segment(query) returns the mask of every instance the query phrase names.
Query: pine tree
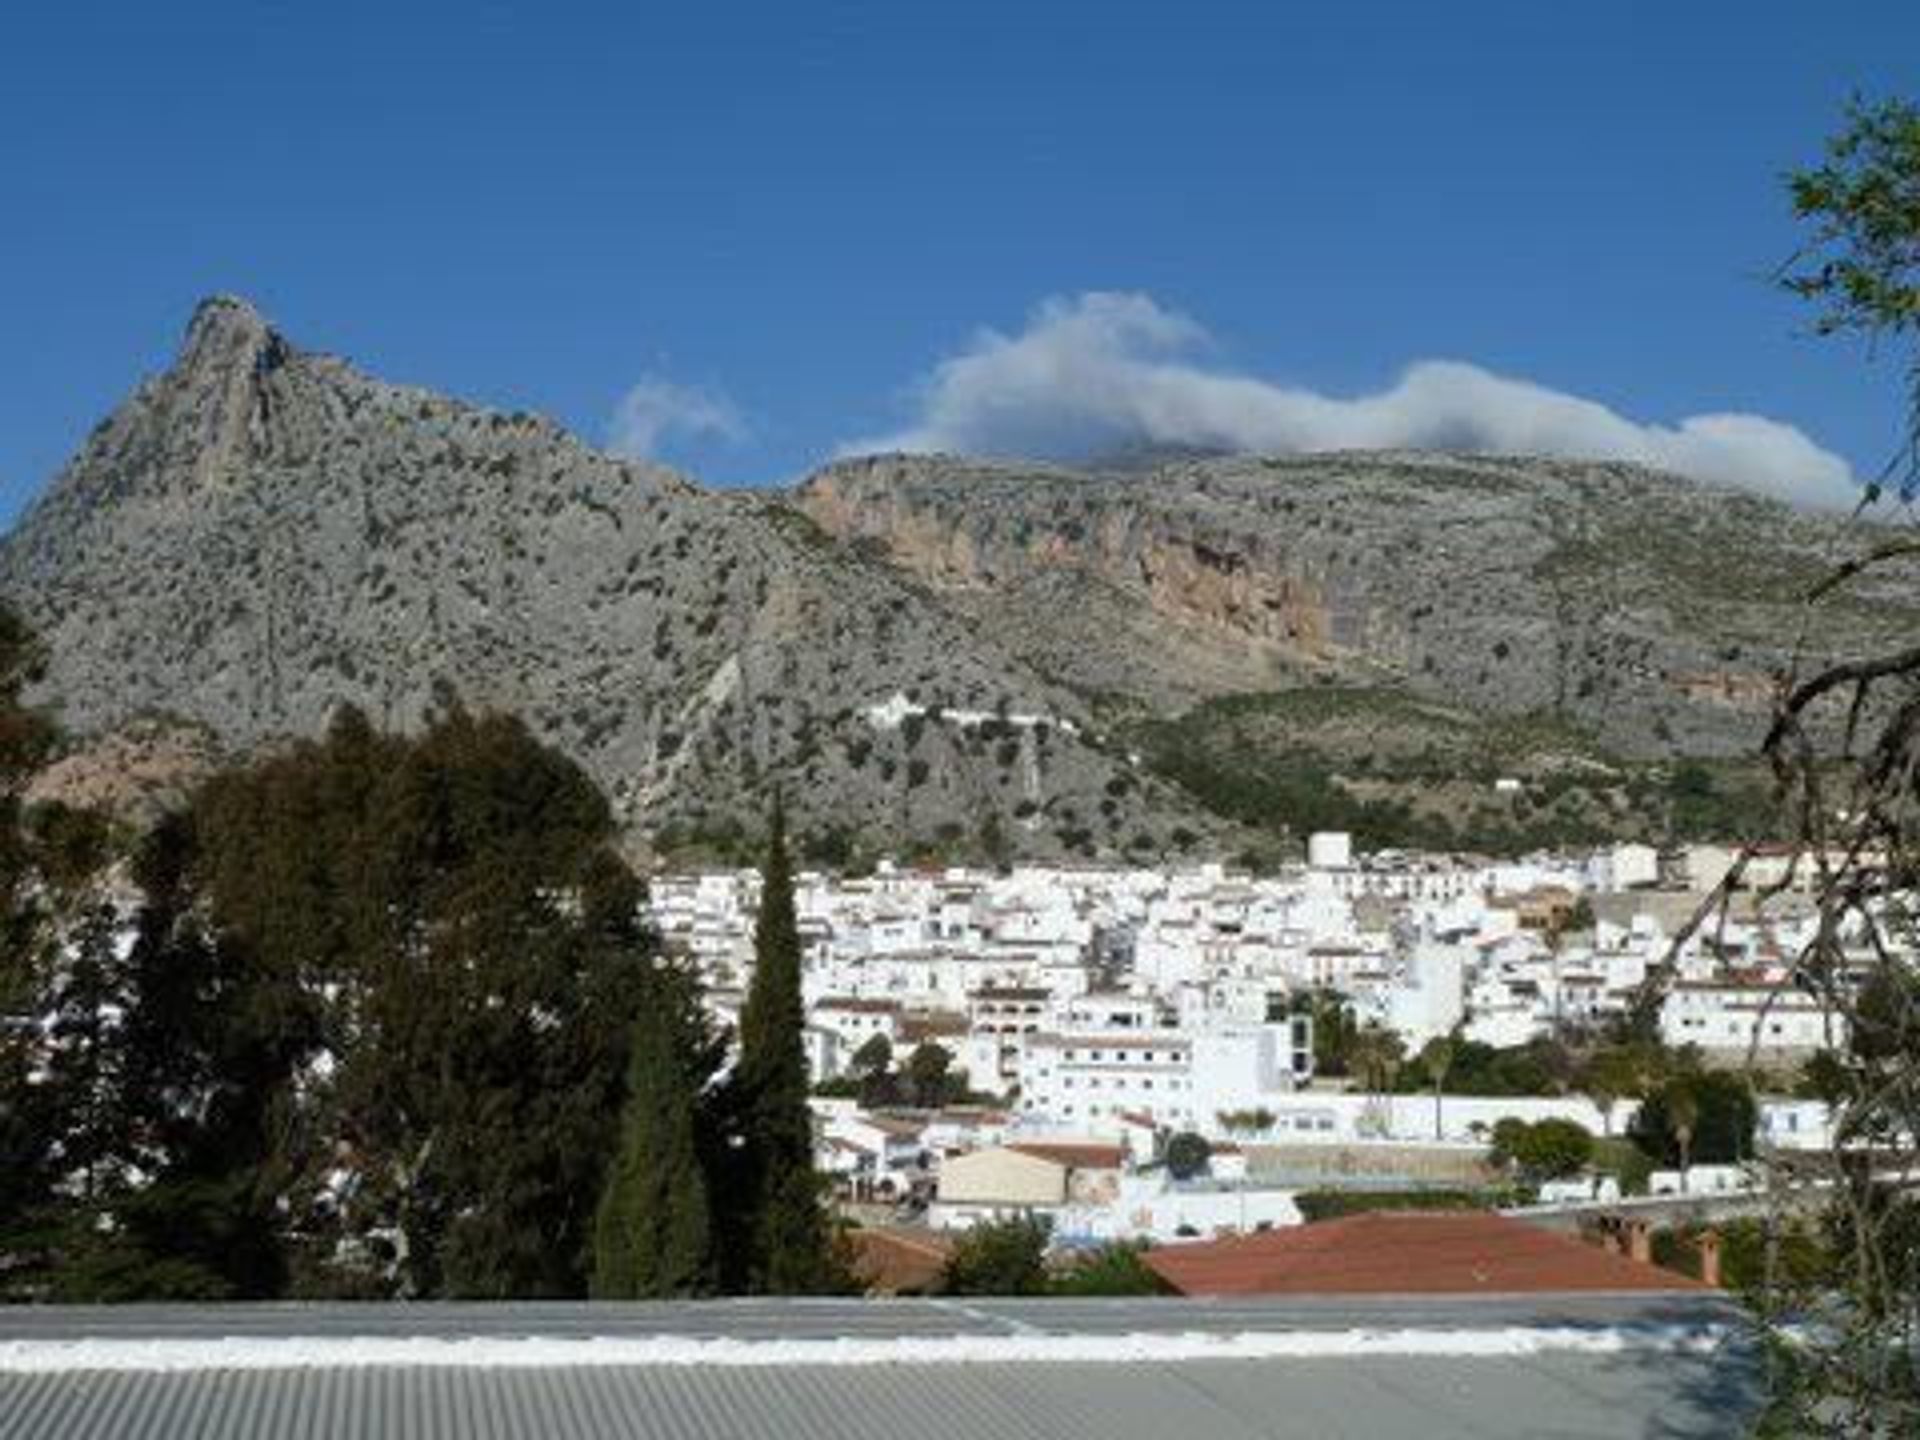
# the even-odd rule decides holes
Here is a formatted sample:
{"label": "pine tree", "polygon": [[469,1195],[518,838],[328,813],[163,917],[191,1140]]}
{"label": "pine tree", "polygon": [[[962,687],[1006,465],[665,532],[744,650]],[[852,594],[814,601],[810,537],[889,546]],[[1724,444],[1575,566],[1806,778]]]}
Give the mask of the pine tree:
{"label": "pine tree", "polygon": [[744,1224],[747,1287],[758,1293],[806,1293],[835,1288],[836,1268],[813,1161],[801,983],[801,953],[782,806],[776,798],[771,820],[754,940],[755,968],[740,1023],[740,1055],[734,1078],[742,1160],[739,1182],[748,1207]]}
{"label": "pine tree", "polygon": [[687,1053],[685,1016],[677,1013],[670,993],[649,997],[635,1026],[619,1148],[595,1218],[593,1294],[602,1299],[664,1298],[704,1293],[713,1286],[714,1264],[708,1191],[696,1142],[697,1093],[689,1083],[695,1064]]}

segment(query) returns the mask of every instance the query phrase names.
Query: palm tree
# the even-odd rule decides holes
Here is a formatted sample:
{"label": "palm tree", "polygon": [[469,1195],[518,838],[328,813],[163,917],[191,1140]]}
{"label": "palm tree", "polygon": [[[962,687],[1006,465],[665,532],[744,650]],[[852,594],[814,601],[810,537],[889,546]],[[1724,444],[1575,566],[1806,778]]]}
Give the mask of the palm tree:
{"label": "palm tree", "polygon": [[1452,1035],[1434,1037],[1423,1048],[1419,1058],[1433,1084],[1435,1111],[1434,1125],[1436,1142],[1444,1138],[1442,1109],[1444,1084],[1455,1057],[1456,1047]]}
{"label": "palm tree", "polygon": [[1399,1035],[1370,1022],[1353,1036],[1349,1060],[1352,1073],[1361,1079],[1366,1091],[1375,1099],[1366,1107],[1368,1114],[1366,1123],[1385,1134],[1391,1130],[1389,1105],[1386,1096],[1391,1089],[1395,1073],[1404,1053],[1404,1045]]}
{"label": "palm tree", "polygon": [[1603,1135],[1611,1137],[1611,1117],[1619,1101],[1625,1096],[1639,1092],[1643,1083],[1638,1073],[1638,1065],[1633,1056],[1622,1050],[1615,1048],[1600,1050],[1589,1062],[1582,1077],[1582,1088],[1602,1115]]}
{"label": "palm tree", "polygon": [[1669,1085],[1666,1094],[1667,1119],[1680,1153],[1680,1176],[1682,1192],[1687,1189],[1691,1150],[1695,1129],[1699,1119],[1699,1100],[1691,1085],[1685,1079],[1677,1079]]}

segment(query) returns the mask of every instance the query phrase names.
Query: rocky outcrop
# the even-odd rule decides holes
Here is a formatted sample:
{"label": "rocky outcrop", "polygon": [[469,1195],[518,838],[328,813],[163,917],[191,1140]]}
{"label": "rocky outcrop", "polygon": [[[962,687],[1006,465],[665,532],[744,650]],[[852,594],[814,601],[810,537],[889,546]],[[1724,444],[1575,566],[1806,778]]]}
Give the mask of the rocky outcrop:
{"label": "rocky outcrop", "polygon": [[[934,457],[883,457],[841,462],[801,486],[795,503],[824,528],[923,578],[1039,665],[1090,694],[1131,696],[1170,712],[1211,694],[1276,689],[1307,680],[1402,686],[1414,694],[1488,713],[1561,713],[1627,754],[1738,751],[1756,741],[1773,672],[1789,661],[1803,628],[1797,600],[1804,579],[1873,536],[1745,496],[1626,466],[1529,459],[1378,454],[1271,459],[1228,457],[1101,473]],[[1874,649],[1920,620],[1910,575],[1889,574],[1811,619],[1809,659]]]}

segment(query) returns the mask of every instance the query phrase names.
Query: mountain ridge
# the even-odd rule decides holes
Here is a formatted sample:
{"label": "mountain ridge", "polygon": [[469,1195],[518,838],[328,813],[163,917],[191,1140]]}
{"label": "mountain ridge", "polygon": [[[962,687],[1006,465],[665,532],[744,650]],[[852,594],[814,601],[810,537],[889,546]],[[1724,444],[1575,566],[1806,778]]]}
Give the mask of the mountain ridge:
{"label": "mountain ridge", "polygon": [[[1225,699],[1320,688],[1411,697],[1490,717],[1553,714],[1606,750],[1650,762],[1750,747],[1782,664],[1794,585],[1863,544],[1860,531],[1768,502],[1623,465],[1486,456],[1129,457],[1108,469],[949,457],[869,456],[827,465],[790,490],[709,490],[665,467],[603,454],[541,417],[486,409],[365,376],[344,359],[299,350],[242,299],[215,295],[195,309],[176,360],[104,419],[0,543],[0,584],[50,642],[47,694],[81,735],[106,735],[154,713],[182,716],[240,752],[318,730],[341,702],[411,727],[449,696],[519,712],[605,786],[641,850],[732,843],[754,829],[768,783],[780,783],[821,856],[882,847],[912,853],[1146,856],[1243,842],[1250,822],[1157,765],[1146,738]],[[1875,578],[1821,617],[1819,654],[1861,653],[1920,619],[1894,574]],[[1301,732],[1291,719],[1265,743],[1291,746]]]}

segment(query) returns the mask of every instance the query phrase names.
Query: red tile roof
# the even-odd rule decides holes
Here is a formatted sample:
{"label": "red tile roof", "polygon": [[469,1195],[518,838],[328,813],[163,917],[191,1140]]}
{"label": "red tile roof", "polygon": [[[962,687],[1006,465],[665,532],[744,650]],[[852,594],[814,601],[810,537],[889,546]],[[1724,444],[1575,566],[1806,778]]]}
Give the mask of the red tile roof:
{"label": "red tile roof", "polygon": [[1635,1261],[1583,1241],[1487,1212],[1376,1212],[1252,1235],[1156,1249],[1145,1260],[1176,1291],[1189,1295],[1427,1293],[1434,1294],[1692,1290],[1707,1288],[1689,1277]]}
{"label": "red tile roof", "polygon": [[923,1294],[938,1288],[954,1246],[950,1238],[938,1232],[894,1227],[857,1228],[848,1234],[853,1253],[851,1268],[867,1293],[880,1295]]}

